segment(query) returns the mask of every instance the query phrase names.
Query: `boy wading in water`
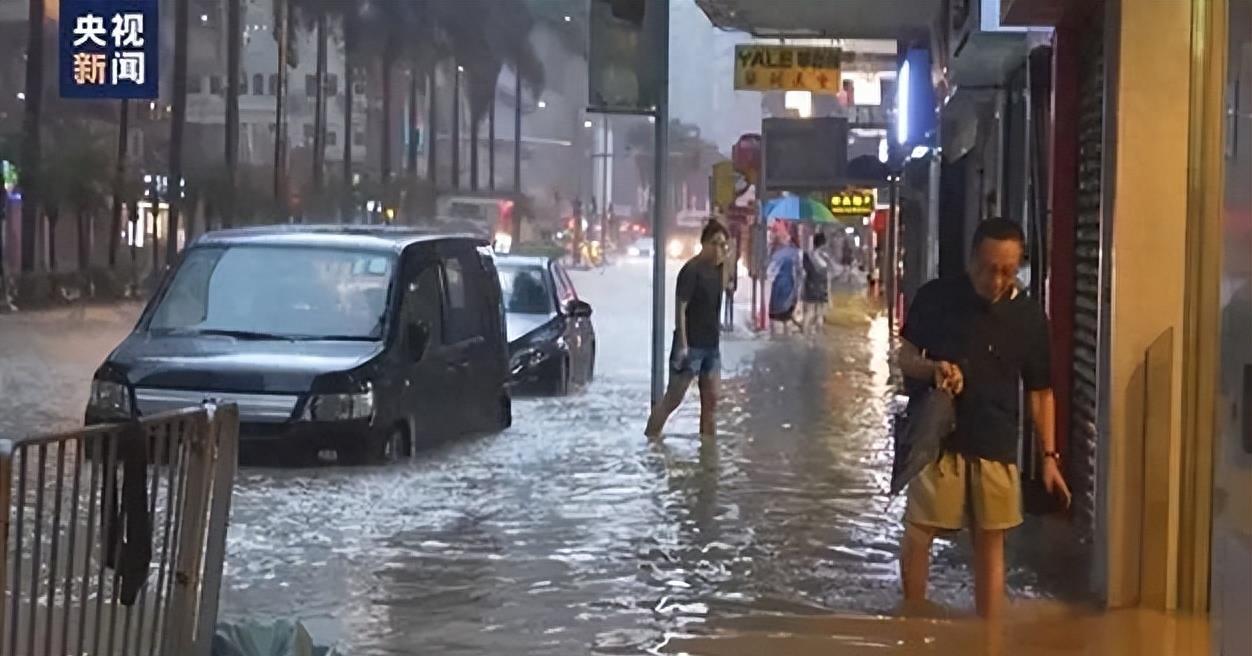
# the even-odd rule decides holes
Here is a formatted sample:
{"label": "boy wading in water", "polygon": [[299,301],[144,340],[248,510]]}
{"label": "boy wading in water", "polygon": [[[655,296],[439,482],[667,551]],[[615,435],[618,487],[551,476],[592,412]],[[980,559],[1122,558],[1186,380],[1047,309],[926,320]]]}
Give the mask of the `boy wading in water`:
{"label": "boy wading in water", "polygon": [[716,410],[720,379],[720,323],[724,284],[723,266],[727,255],[729,235],[725,227],[714,219],[706,225],[701,236],[701,251],[683,266],[678,276],[676,288],[676,327],[670,358],[670,380],[665,396],[652,410],[644,433],[650,438],[659,438],[669,417],[682,402],[693,381],[698,381],[701,403],[700,432],[702,436],[713,436],[716,431]]}

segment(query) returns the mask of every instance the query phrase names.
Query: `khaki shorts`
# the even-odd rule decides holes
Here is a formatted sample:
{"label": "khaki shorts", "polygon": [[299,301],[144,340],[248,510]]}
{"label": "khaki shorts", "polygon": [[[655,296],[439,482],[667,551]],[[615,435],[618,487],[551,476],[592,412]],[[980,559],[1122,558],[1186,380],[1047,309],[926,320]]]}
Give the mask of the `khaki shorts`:
{"label": "khaki shorts", "polygon": [[959,454],[945,452],[938,461],[929,465],[909,484],[905,522],[945,530],[958,530],[968,525],[983,530],[1003,530],[1015,527],[1022,523],[1020,476],[1016,465],[963,456]]}

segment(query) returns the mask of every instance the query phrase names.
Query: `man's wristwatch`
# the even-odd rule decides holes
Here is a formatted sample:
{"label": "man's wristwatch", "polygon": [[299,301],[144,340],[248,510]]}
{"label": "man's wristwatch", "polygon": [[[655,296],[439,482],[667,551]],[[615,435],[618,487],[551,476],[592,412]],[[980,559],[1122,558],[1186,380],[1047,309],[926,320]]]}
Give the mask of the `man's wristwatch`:
{"label": "man's wristwatch", "polygon": [[1045,451],[1042,457],[1054,460],[1058,464],[1060,464],[1061,458],[1061,454],[1057,451]]}

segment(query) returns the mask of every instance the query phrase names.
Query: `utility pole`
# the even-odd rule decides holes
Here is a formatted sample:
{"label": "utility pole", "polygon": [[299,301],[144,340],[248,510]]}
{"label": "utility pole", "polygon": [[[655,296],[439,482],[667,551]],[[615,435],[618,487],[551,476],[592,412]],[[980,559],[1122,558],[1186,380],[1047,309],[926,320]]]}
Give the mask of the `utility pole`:
{"label": "utility pole", "polygon": [[663,397],[666,371],[665,361],[666,247],[666,220],[669,148],[668,130],[669,116],[669,0],[648,0],[645,17],[652,24],[648,27],[655,37],[654,58],[657,101],[654,113],[654,167],[652,219],[654,244],[653,255],[652,361],[652,399],[655,404]]}
{"label": "utility pole", "polygon": [[610,178],[612,174],[612,153],[610,143],[610,114],[602,114],[602,134],[600,151],[601,191],[600,213],[599,220],[601,249],[606,249],[608,244],[607,221],[610,204],[609,195],[611,184]]}
{"label": "utility pole", "polygon": [[521,205],[521,157],[522,127],[522,80],[515,67],[514,72],[515,84],[514,137],[513,178],[514,204],[512,218],[512,245],[520,244],[522,238],[521,223],[522,218]]}
{"label": "utility pole", "polygon": [[460,139],[460,117],[461,105],[460,98],[462,65],[456,62],[454,73],[453,98],[453,110],[451,136],[452,146],[452,187],[454,191],[460,189],[460,152],[461,148]]}

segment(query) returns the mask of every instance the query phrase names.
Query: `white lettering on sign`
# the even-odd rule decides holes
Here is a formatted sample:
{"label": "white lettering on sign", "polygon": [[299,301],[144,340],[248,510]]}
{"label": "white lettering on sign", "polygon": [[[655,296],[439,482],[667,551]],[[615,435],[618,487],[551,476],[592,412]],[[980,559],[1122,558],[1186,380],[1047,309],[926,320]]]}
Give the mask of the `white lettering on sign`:
{"label": "white lettering on sign", "polygon": [[115,15],[112,19],[113,28],[112,32],[115,48],[144,47],[144,16],[140,13],[122,13]]}
{"label": "white lettering on sign", "polygon": [[76,38],[73,43],[74,47],[81,46],[89,41],[101,47],[106,47],[106,41],[102,38],[107,32],[102,17],[89,13],[77,18],[73,33]]}
{"label": "white lettering on sign", "polygon": [[112,62],[112,84],[116,85],[122,81],[131,81],[137,85],[143,85],[145,80],[145,56],[143,52],[123,52],[116,55]]}

